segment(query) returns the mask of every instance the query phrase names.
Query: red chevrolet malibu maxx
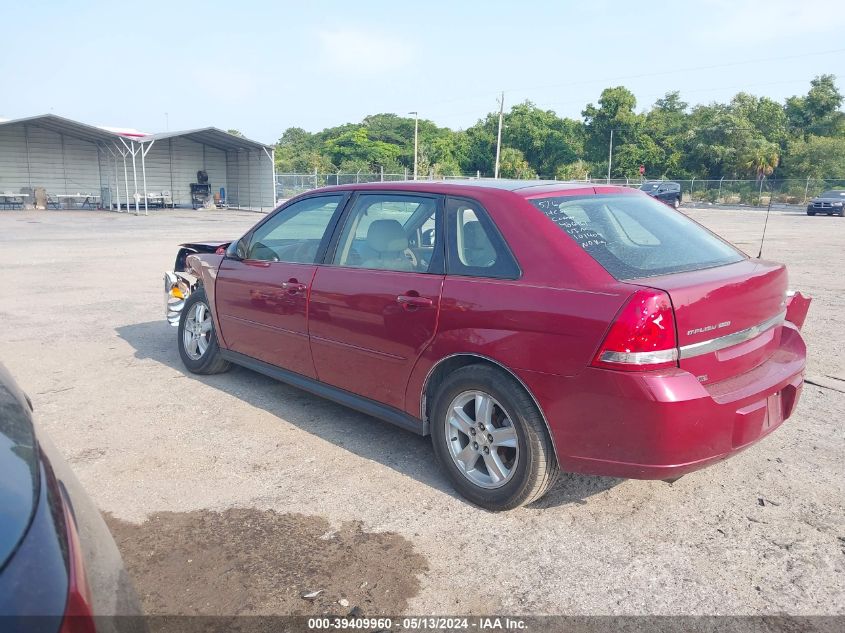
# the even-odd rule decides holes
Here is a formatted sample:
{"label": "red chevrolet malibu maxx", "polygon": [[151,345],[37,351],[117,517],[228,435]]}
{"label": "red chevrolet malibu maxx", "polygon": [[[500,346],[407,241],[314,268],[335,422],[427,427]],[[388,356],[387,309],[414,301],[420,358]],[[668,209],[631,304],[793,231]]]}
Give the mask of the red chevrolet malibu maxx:
{"label": "red chevrolet malibu maxx", "polygon": [[458,491],[477,505],[501,511],[538,499],[553,485],[559,470],[633,478],[673,479],[734,454],[770,433],[794,411],[802,386],[806,349],[799,332],[810,301],[789,291],[784,265],[750,257],[678,212],[640,192],[624,188],[532,181],[472,181],[379,183],[320,189],[287,201],[236,241],[183,244],[174,272],[165,274],[168,320],[178,327],[178,349],[187,369],[200,375],[225,371],[234,362],[432,438],[436,457]]}

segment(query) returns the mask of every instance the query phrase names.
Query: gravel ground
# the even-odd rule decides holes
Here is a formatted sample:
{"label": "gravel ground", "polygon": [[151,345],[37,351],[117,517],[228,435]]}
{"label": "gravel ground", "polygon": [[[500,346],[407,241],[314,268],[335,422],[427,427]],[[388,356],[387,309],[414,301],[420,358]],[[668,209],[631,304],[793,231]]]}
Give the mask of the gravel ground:
{"label": "gravel ground", "polygon": [[[502,514],[486,513],[457,497],[436,467],[429,441],[245,370],[201,378],[184,373],[175,346],[175,331],[163,321],[160,273],[170,267],[180,240],[236,237],[259,218],[252,213],[173,211],[142,217],[104,212],[0,212],[0,357],[31,396],[40,420],[109,520],[149,613],[344,613],[357,605],[364,613],[665,614],[845,614],[845,514],[843,510],[845,389],[845,277],[838,270],[845,252],[845,219],[772,213],[764,255],[789,263],[793,285],[815,296],[805,330],[810,350],[809,373],[843,390],[807,385],[795,416],[769,438],[731,460],[671,483],[564,475],[550,494],[533,506]],[[764,215],[759,211],[690,210],[691,215],[756,256]],[[226,574],[242,589],[232,600]],[[324,592],[311,602],[299,596],[318,589]]]}

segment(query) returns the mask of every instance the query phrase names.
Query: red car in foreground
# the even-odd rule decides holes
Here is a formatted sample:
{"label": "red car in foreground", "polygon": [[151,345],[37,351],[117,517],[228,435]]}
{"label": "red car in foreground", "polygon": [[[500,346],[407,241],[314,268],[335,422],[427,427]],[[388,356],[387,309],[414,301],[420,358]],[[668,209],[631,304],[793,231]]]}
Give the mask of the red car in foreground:
{"label": "red car in foreground", "polygon": [[749,257],[682,214],[640,192],[624,188],[531,181],[471,180],[459,182],[409,182],[330,187],[296,197],[269,214],[237,241],[183,244],[174,272],[164,275],[168,320],[178,327],[178,349],[186,367],[194,373],[218,373],[236,363],[431,437],[438,460],[456,488],[471,501],[489,509],[508,509],[538,499],[552,486],[559,470],[632,478],[673,479],[734,454],[770,433],[793,412],[802,388],[806,349],[799,332],[810,301],[788,291],[784,265]]}

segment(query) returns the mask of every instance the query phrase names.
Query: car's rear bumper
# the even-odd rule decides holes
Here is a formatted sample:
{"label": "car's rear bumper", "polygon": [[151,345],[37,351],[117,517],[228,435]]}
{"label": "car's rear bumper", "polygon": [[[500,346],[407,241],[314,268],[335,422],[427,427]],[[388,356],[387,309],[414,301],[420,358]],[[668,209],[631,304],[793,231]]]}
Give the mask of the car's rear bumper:
{"label": "car's rear bumper", "polygon": [[643,373],[626,372],[589,368],[575,378],[550,380],[537,374],[523,376],[543,409],[551,428],[561,468],[565,471],[640,479],[672,479],[731,456],[763,438],[783,423],[794,411],[802,388],[806,349],[798,329],[788,322],[783,327],[781,347],[765,363],[746,373],[718,383],[703,385],[691,374],[680,369]]}

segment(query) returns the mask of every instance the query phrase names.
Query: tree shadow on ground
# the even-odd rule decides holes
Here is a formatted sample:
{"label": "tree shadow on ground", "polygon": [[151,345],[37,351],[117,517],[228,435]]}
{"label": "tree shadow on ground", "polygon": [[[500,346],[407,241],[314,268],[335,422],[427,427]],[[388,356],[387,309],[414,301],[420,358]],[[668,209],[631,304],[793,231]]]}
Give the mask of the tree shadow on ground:
{"label": "tree shadow on ground", "polygon": [[[200,382],[266,411],[309,433],[366,459],[380,463],[455,498],[459,498],[437,465],[430,438],[420,436],[247,369],[236,366],[225,374],[202,376],[189,373],[181,362],[176,344],[176,330],[160,320],[123,326],[116,329],[117,334],[135,350],[134,357],[159,362],[183,374],[186,378]],[[623,480],[617,478],[562,474],[556,485],[540,500],[528,507],[536,509],[544,509],[572,503],[585,503],[586,499],[613,487]]]}

